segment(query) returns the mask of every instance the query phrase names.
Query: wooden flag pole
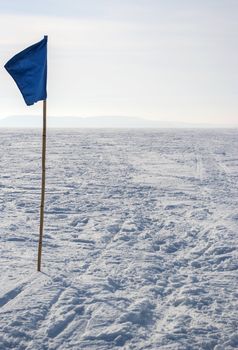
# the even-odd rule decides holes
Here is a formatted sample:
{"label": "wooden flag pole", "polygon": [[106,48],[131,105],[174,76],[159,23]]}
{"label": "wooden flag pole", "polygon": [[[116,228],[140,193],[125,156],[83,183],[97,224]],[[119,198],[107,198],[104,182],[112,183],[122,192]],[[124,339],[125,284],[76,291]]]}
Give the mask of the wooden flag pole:
{"label": "wooden flag pole", "polygon": [[40,224],[39,237],[38,250],[38,254],[37,271],[41,271],[41,265],[42,245],[43,236],[44,216],[44,210],[45,190],[45,169],[46,149],[46,117],[47,105],[46,100],[43,100],[43,124],[42,145],[42,174],[41,191],[41,195],[40,216]]}

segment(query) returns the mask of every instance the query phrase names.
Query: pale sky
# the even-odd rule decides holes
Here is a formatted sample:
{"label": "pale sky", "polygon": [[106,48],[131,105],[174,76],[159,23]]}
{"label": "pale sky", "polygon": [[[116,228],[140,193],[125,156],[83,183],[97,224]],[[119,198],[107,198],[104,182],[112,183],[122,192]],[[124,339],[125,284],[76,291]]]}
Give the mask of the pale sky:
{"label": "pale sky", "polygon": [[42,39],[45,34],[49,35],[48,42],[48,113],[52,116],[129,116],[166,121],[198,123],[219,123],[238,124],[238,0],[47,0],[36,1],[28,0],[0,0],[0,117],[15,115],[41,115],[41,102],[28,108],[12,79],[3,67],[7,60],[24,48]]}

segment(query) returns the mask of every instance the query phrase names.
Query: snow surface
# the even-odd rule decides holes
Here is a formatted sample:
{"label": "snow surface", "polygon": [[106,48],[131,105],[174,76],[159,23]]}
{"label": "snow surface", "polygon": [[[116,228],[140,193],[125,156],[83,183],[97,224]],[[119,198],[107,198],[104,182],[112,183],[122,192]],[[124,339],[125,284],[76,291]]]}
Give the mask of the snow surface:
{"label": "snow surface", "polygon": [[0,349],[54,350],[79,349],[93,350],[124,349],[212,349],[217,350],[238,349],[238,261],[237,257],[238,209],[238,130],[211,131],[199,130],[122,131],[104,130],[70,131],[50,130],[48,135],[47,164],[47,186],[43,256],[43,273],[36,273],[41,171],[41,133],[35,130],[0,130],[0,151],[1,166],[0,181],[0,262],[1,274],[0,297]]}

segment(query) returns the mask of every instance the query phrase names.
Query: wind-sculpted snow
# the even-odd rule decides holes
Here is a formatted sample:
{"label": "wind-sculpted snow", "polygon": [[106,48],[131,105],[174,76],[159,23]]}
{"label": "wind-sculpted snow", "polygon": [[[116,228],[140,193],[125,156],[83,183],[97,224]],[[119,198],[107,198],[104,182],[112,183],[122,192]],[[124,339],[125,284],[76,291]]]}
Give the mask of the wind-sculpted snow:
{"label": "wind-sculpted snow", "polygon": [[45,214],[45,229],[43,247],[43,273],[36,272],[41,172],[41,134],[37,131],[1,130],[0,149],[1,172],[0,177],[0,239],[1,251],[0,262],[1,274],[0,297],[0,349],[29,350],[91,350],[132,349],[221,350],[238,349],[238,261],[237,257],[238,207],[238,135],[236,130],[212,131],[205,130],[121,131],[88,130],[84,131],[49,131],[47,145],[47,184]]}

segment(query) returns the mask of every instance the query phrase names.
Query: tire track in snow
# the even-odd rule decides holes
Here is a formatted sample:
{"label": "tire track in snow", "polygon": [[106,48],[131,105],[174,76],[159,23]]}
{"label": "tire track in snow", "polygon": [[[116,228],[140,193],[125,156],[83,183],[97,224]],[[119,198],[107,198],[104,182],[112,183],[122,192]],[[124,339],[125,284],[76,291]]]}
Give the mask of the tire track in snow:
{"label": "tire track in snow", "polygon": [[[43,343],[47,344],[50,338],[55,338],[50,341],[55,347],[59,345],[62,340],[66,338],[67,335],[72,337],[75,333],[76,338],[79,337],[78,332],[83,333],[80,337],[82,340],[86,337],[83,335],[87,328],[87,324],[92,324],[97,318],[97,310],[103,301],[104,297],[99,295],[108,290],[115,293],[119,287],[113,278],[109,277],[111,273],[107,271],[96,272],[97,278],[93,277],[95,270],[100,266],[104,266],[103,261],[107,261],[109,256],[113,257],[113,251],[115,251],[115,241],[122,233],[124,227],[126,235],[135,234],[135,231],[131,232],[128,226],[123,225],[125,221],[121,220],[120,230],[112,230],[110,233],[110,238],[104,245],[90,263],[83,271],[80,276],[76,277],[76,275],[73,283],[71,282],[67,289],[74,287],[80,291],[80,289],[87,289],[90,291],[88,295],[84,294],[85,299],[80,307],[91,308],[91,305],[97,306],[94,312],[95,316],[90,316],[90,312],[84,317],[75,313],[74,308],[68,312],[63,312],[65,305],[60,301],[63,297],[64,293],[62,294],[57,303],[43,321],[40,328],[42,330],[47,329],[51,323],[55,324],[55,327],[51,328],[47,336],[43,338],[44,339]],[[54,310],[59,310],[59,319],[55,318],[54,314],[55,314]],[[121,335],[120,342],[126,341],[127,336],[124,332],[124,339]],[[42,331],[36,335],[36,338],[42,339]],[[145,193],[149,199],[152,191],[151,190]],[[89,282],[89,286],[87,283],[88,278],[92,280],[94,288]],[[122,322],[122,326],[118,327],[123,331],[125,322]],[[133,206],[133,198],[129,205],[127,202],[128,207]],[[120,297],[115,299],[117,302],[124,299]],[[95,295],[95,284],[97,287],[97,295]],[[130,218],[133,218],[134,213],[129,215]],[[68,305],[72,304],[68,298]],[[133,261],[129,263],[133,266]],[[113,336],[108,334],[109,338]],[[127,214],[124,219],[128,218]],[[69,274],[70,272],[70,265],[69,267]],[[119,331],[118,336],[120,335]]]}
{"label": "tire track in snow", "polygon": [[[46,318],[48,313],[52,307],[57,301],[62,291],[52,279],[41,273],[35,273],[29,279],[28,283],[21,284],[22,288],[20,294],[19,292],[13,300],[12,298],[12,303],[8,302],[0,310],[0,322],[3,326],[3,336],[0,340],[0,348],[6,349],[10,348],[19,349],[26,349],[26,343],[28,342],[33,329],[36,330],[44,318]],[[9,336],[12,332],[14,335],[14,341]],[[21,330],[18,332],[18,325],[21,325]],[[32,293],[34,293],[34,298],[32,298]],[[6,323],[6,318],[9,319]]]}
{"label": "tire track in snow", "polygon": [[[150,313],[150,303],[146,301],[145,311],[132,307],[132,311],[127,311],[127,305],[134,305],[138,297],[136,292],[134,296],[135,301],[128,299],[126,293],[124,296],[124,285],[125,281],[120,281],[121,272],[118,276],[117,271],[121,271],[125,274],[130,270],[134,270],[136,258],[135,253],[131,256],[132,251],[134,251],[133,246],[139,240],[144,240],[131,226],[125,225],[125,220],[120,229],[113,237],[102,252],[92,264],[88,268],[85,274],[79,277],[79,283],[83,284],[89,280],[91,275],[93,287],[97,286],[97,296],[92,295],[90,305],[94,306],[92,315],[88,318],[86,326],[85,333],[81,338],[85,347],[90,347],[90,342],[94,341],[96,347],[98,342],[103,341],[110,347],[115,340],[115,344],[124,344],[128,338],[128,325],[130,324],[131,331],[140,333],[142,324],[141,318],[143,312]],[[98,268],[105,266],[104,262],[109,261],[109,257],[113,259],[114,254],[118,255],[117,251],[119,247],[118,243],[122,234],[128,236],[133,235],[132,239],[121,241],[124,247],[129,246],[127,253],[128,258],[126,262],[116,259],[116,269],[113,267],[114,263],[109,264],[107,269]],[[105,301],[105,293],[110,293],[114,301],[114,310],[111,310],[111,314],[102,317],[100,309]],[[113,327],[100,327],[96,330],[93,326],[97,324],[99,315],[104,319],[103,323],[108,324],[112,321]],[[125,304],[121,311],[124,315],[124,318],[120,320],[120,317],[116,316],[112,319],[117,305],[122,303]],[[128,217],[132,222],[138,222],[138,209],[136,209],[137,214],[134,218],[135,212]],[[135,279],[131,282],[127,281],[127,291],[130,283],[131,290],[135,290]],[[144,257],[138,259],[138,255],[136,266],[140,267]],[[95,271],[97,275],[96,279],[92,277]],[[147,198],[151,196],[151,191],[148,191]],[[132,201],[130,201],[129,207],[133,207]],[[115,271],[118,277],[115,280]],[[144,337],[146,331],[143,331]],[[132,240],[134,244],[131,246]],[[148,211],[152,209],[149,207]],[[138,275],[137,284],[139,279]],[[115,251],[116,246],[117,250]]]}
{"label": "tire track in snow", "polygon": [[[30,343],[27,349],[48,349],[50,343],[51,349],[58,349],[62,342],[70,338],[71,334],[75,328],[79,331],[80,329],[79,324],[80,323],[83,323],[84,306],[81,304],[81,300],[80,293],[77,289],[64,284],[65,286],[58,295],[52,303],[45,316],[39,323],[36,331],[34,341]],[[77,322],[78,319],[79,323]]]}
{"label": "tire track in snow", "polygon": [[22,283],[18,285],[12,289],[8,291],[2,296],[0,298],[0,308],[1,308],[8,303],[12,301],[23,291],[27,284],[27,281],[26,283]]}

